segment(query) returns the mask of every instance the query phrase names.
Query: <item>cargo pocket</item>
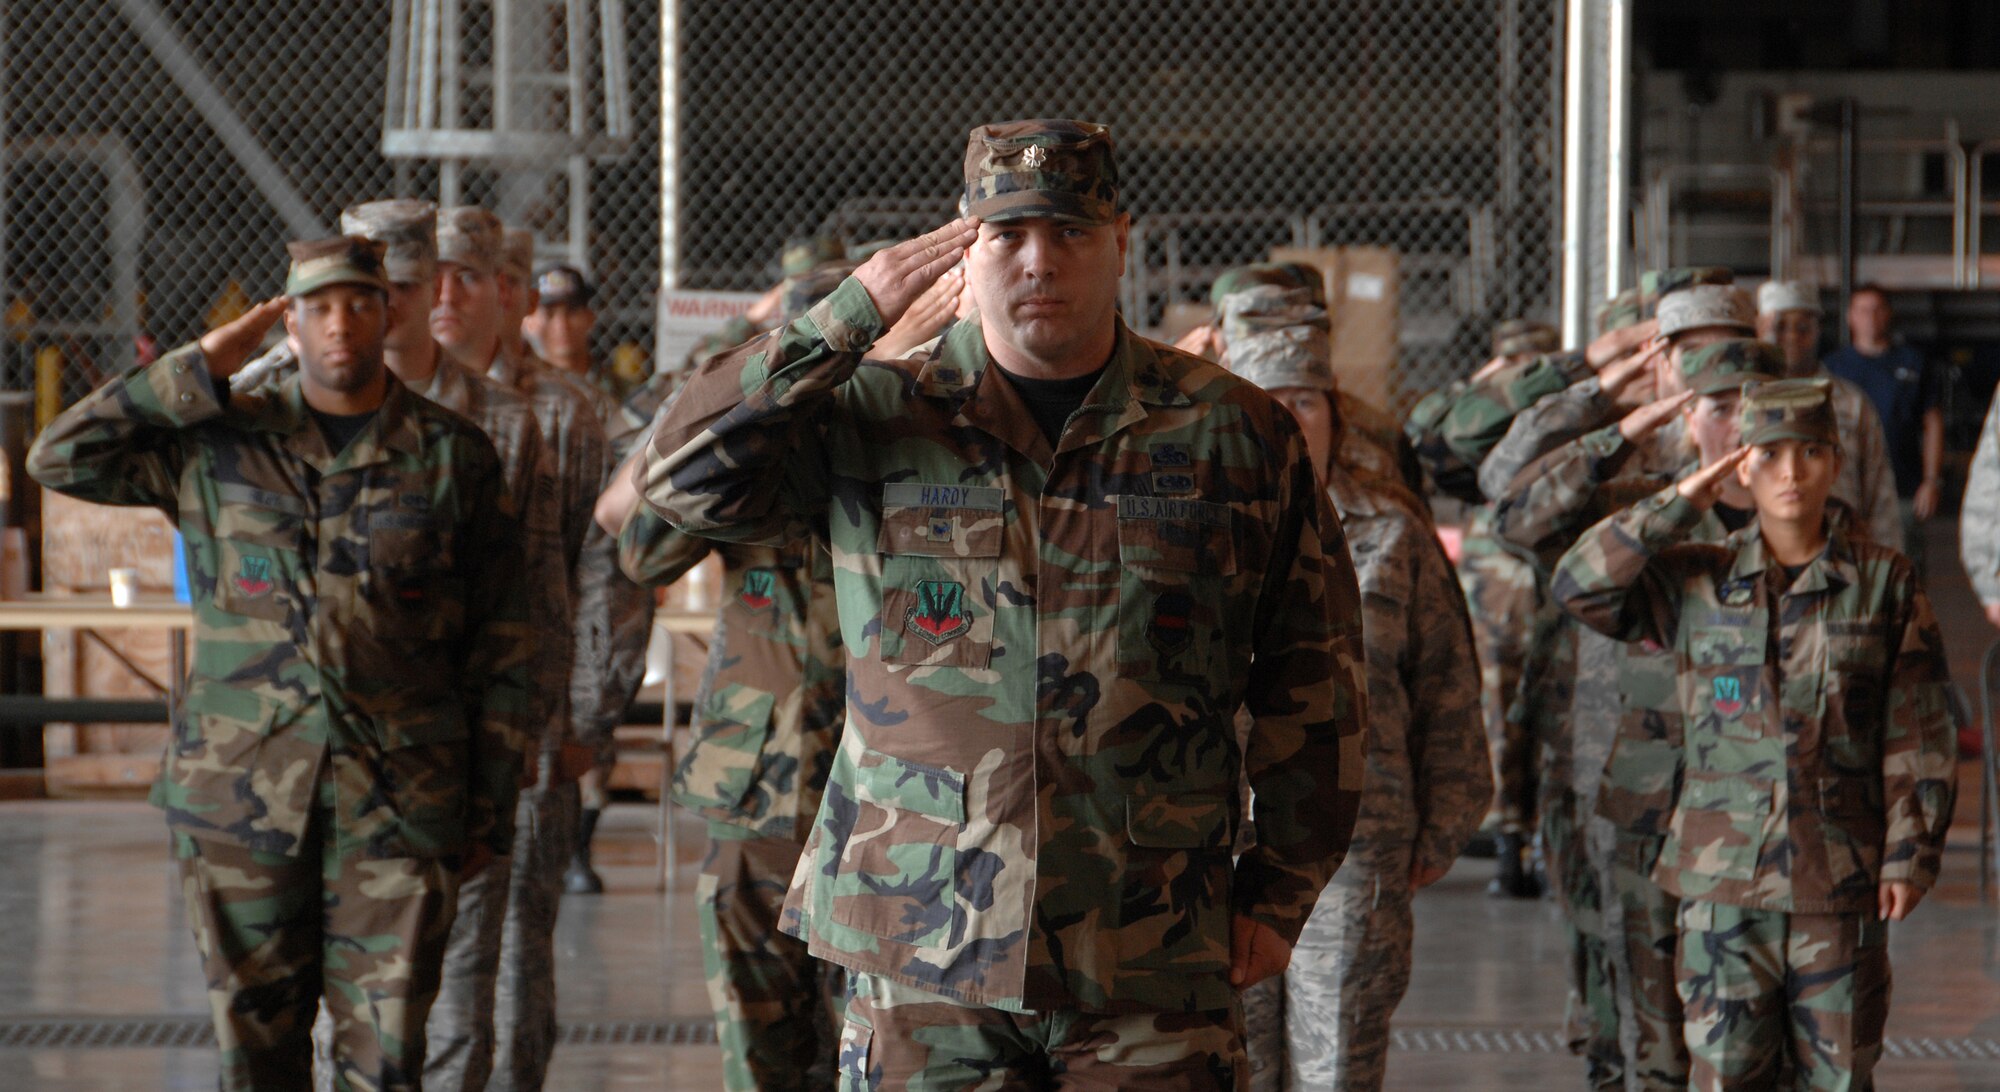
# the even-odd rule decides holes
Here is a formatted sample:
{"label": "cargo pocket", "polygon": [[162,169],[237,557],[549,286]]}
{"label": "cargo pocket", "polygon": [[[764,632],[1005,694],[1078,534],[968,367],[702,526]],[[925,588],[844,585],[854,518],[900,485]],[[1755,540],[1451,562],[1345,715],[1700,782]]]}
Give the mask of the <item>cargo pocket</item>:
{"label": "cargo pocket", "polygon": [[734,683],[718,686],[698,710],[698,725],[692,746],[675,771],[673,798],[677,803],[718,819],[738,816],[755,781],[774,710],[775,697],[768,692]]}
{"label": "cargo pocket", "polygon": [[1748,880],[1755,876],[1772,807],[1773,785],[1768,781],[1689,770],[1671,825],[1676,848],[1674,867],[1715,879]]}
{"label": "cargo pocket", "polygon": [[462,850],[471,779],[469,727],[461,710],[454,706],[383,713],[374,718],[380,749],[374,757],[357,748],[350,761],[341,762],[340,797],[351,818],[351,832],[365,840],[373,856],[434,858]]}
{"label": "cargo pocket", "polygon": [[1117,526],[1120,569],[1119,640],[1119,674],[1190,686],[1206,686],[1218,669],[1219,654],[1224,651],[1222,604],[1229,580],[1237,571],[1231,511],[1225,506],[1204,501],[1120,496]]}
{"label": "cargo pocket", "polygon": [[1231,861],[1229,834],[1234,808],[1227,797],[1208,795],[1156,795],[1126,797],[1124,822],[1129,843],[1117,898],[1120,950],[1129,954],[1120,960],[1123,967],[1144,972],[1209,973],[1222,970],[1229,964]]}
{"label": "cargo pocket", "polygon": [[991,660],[999,562],[1005,533],[1001,512],[978,509],[891,506],[884,509],[877,547],[882,555],[882,603],[879,640],[882,661],[890,664],[986,668]]}
{"label": "cargo pocket", "polygon": [[[860,755],[853,783],[852,822],[845,837],[836,874],[830,878],[831,917],[836,924],[891,941],[926,948],[945,947],[955,939],[957,840],[965,822],[964,777],[951,770],[912,763],[864,749]],[[838,784],[828,786],[828,807],[837,808]]]}
{"label": "cargo pocket", "polygon": [[1729,739],[1762,739],[1764,698],[1761,691],[1765,659],[1764,632],[1760,626],[1695,627],[1688,636],[1694,692],[1688,695],[1688,711],[1700,725]]}

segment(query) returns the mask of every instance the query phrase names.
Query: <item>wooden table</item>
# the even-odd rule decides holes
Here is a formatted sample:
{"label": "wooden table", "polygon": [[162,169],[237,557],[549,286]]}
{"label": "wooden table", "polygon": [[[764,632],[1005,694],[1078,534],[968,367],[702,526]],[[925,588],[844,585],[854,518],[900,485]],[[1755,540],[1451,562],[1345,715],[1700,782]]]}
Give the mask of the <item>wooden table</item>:
{"label": "wooden table", "polygon": [[[169,596],[140,596],[128,607],[114,606],[108,595],[54,596],[37,594],[18,599],[0,600],[0,631],[34,631],[54,629],[76,629],[81,630],[146,628],[170,630],[170,663],[167,699],[169,709],[179,700],[186,676],[187,633],[193,623],[192,607]],[[89,700],[41,698],[38,706],[50,714],[59,714]],[[49,715],[48,720],[67,719],[60,715]]]}

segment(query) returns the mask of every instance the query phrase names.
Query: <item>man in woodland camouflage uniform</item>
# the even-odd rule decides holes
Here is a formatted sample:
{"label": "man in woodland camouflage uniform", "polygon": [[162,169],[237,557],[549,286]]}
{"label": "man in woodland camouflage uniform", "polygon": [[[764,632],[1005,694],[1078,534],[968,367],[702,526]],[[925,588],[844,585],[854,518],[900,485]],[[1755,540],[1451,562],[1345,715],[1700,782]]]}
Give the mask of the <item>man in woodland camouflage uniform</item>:
{"label": "man in woodland camouflage uniform", "polygon": [[[395,323],[379,244],[353,237],[293,244],[287,296],[106,385],[51,423],[30,453],[29,469],[45,486],[92,502],[159,507],[185,536],[198,642],[193,677],[153,799],[166,812],[209,985],[225,1088],[301,1089],[311,1085],[313,1015],[323,999],[332,1016],[335,1088],[412,1089],[419,1086],[429,1014],[460,882],[510,851],[524,752],[532,741],[520,526],[492,443],[464,420],[417,396],[382,367],[383,334]],[[300,349],[300,372],[259,393],[231,394],[227,382],[282,313]]]}
{"label": "man in woodland camouflage uniform", "polygon": [[[839,1053],[843,1087],[1086,1080],[1132,1088],[1234,1088],[1243,1066],[1236,991],[1277,973],[1346,847],[1361,783],[1364,704],[1358,597],[1342,534],[1291,417],[1266,395],[1215,366],[1137,337],[1115,315],[1129,218],[1120,211],[1109,132],[1089,123],[1033,120],[974,131],[966,155],[966,219],[876,254],[802,319],[705,364],[671,404],[646,452],[645,500],[681,530],[725,540],[782,544],[812,534],[830,542],[848,669],[846,720],[824,799],[787,904],[787,927],[854,976]],[[963,257],[979,318],[955,324],[928,356],[863,362],[867,347]],[[1232,862],[1240,775],[1256,793],[1256,848]],[[1246,704],[1254,723],[1239,746],[1234,715]]]}
{"label": "man in woodland camouflage uniform", "polygon": [[538,1088],[556,1036],[553,929],[563,867],[574,841],[576,754],[577,694],[594,699],[606,670],[603,600],[583,573],[584,544],[592,530],[591,507],[609,469],[603,431],[583,386],[512,350],[505,331],[517,287],[504,276],[505,238],[500,221],[485,209],[463,206],[439,211],[436,238],[440,273],[438,298],[430,317],[432,334],[454,364],[526,398],[544,439],[570,613],[559,637],[572,647],[568,689],[544,697],[552,711],[550,730],[541,738],[532,786],[522,793],[517,836],[505,890],[495,884],[462,912],[478,915],[479,926],[461,925],[454,933],[444,992],[432,1014],[432,1053],[425,1084],[437,1089]]}

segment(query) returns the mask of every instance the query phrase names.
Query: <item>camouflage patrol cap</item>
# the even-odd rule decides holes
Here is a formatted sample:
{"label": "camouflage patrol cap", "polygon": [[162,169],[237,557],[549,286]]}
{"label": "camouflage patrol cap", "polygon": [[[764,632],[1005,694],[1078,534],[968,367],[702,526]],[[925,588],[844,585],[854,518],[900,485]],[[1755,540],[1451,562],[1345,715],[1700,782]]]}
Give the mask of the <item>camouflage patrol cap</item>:
{"label": "camouflage patrol cap", "polygon": [[1310,285],[1301,277],[1294,263],[1277,263],[1265,262],[1233,267],[1218,275],[1211,284],[1210,303],[1220,316],[1226,298],[1254,287],[1267,286],[1289,289],[1312,289]]}
{"label": "camouflage patrol cap", "polygon": [[1831,399],[1831,384],[1825,379],[1794,379],[1745,385],[1739,415],[1740,440],[1745,446],[1770,444],[1784,439],[1838,445],[1838,427]]}
{"label": "camouflage patrol cap", "polygon": [[1331,367],[1327,311],[1313,303],[1310,289],[1259,285],[1229,295],[1223,302],[1223,329],[1228,348],[1225,364],[1232,372],[1266,390],[1300,387],[1332,391],[1336,386]]}
{"label": "camouflage patrol cap", "polygon": [[1325,277],[1320,267],[1306,262],[1290,261],[1277,264],[1293,273],[1300,283],[1312,292],[1312,301],[1314,305],[1323,308],[1327,306],[1327,294]]}
{"label": "camouflage patrol cap", "polygon": [[1553,327],[1538,321],[1518,318],[1505,321],[1497,325],[1492,332],[1492,356],[1509,357],[1530,354],[1552,353],[1560,349],[1560,335]]}
{"label": "camouflage patrol cap", "polygon": [[847,248],[845,241],[835,235],[812,235],[792,238],[783,245],[778,258],[778,273],[781,278],[801,275],[824,263],[845,260]]}
{"label": "camouflage patrol cap", "polygon": [[1701,346],[1682,354],[1680,364],[1682,376],[1688,388],[1701,395],[1709,395],[1742,388],[1746,382],[1774,380],[1782,377],[1785,369],[1783,357],[1773,344],[1750,338],[1732,338]]}
{"label": "camouflage patrol cap", "polygon": [[1759,286],[1757,297],[1758,315],[1772,315],[1787,311],[1809,311],[1816,314],[1821,310],[1817,291],[1803,282],[1770,280]]}
{"label": "camouflage patrol cap", "polygon": [[544,305],[555,305],[589,306],[595,290],[585,275],[573,266],[561,262],[545,266],[536,276],[535,285],[537,296]]}
{"label": "camouflage patrol cap", "polygon": [[1676,290],[1660,300],[1657,313],[1660,335],[1669,337],[1695,329],[1714,327],[1726,327],[1754,333],[1755,320],[1748,294],[1730,285],[1702,284]]}
{"label": "camouflage patrol cap", "polygon": [[437,219],[437,257],[439,262],[460,264],[488,276],[499,271],[504,243],[504,227],[496,214],[477,206],[454,206],[438,210]]}
{"label": "camouflage patrol cap", "polygon": [[1656,317],[1659,304],[1666,296],[1697,285],[1734,285],[1734,274],[1729,268],[1717,266],[1700,267],[1677,267],[1647,271],[1641,274],[1638,289],[1641,321]]}
{"label": "camouflage patrol cap", "polygon": [[523,285],[527,284],[532,276],[534,256],[534,234],[526,229],[504,228],[500,271]]}
{"label": "camouflage patrol cap", "polygon": [[1635,325],[1641,321],[1640,292],[1637,288],[1623,291],[1600,304],[1594,315],[1594,326],[1599,335]]}
{"label": "camouflage patrol cap", "polygon": [[844,262],[825,263],[802,274],[786,278],[780,285],[781,324],[787,324],[801,317],[813,306],[831,294],[850,274],[854,266]]}
{"label": "camouflage patrol cap", "polygon": [[288,242],[287,248],[291,261],[285,288],[287,297],[298,298],[339,284],[356,284],[388,292],[389,284],[383,268],[384,245],[359,235],[344,235],[324,239]]}
{"label": "camouflage patrol cap", "polygon": [[372,239],[385,245],[384,270],[390,282],[406,284],[428,280],[435,276],[437,264],[436,235],[437,206],[429,201],[399,198],[357,204],[343,211],[340,225],[343,232]]}
{"label": "camouflage patrol cap", "polygon": [[1119,197],[1112,138],[1106,126],[1073,120],[1039,119],[980,126],[970,133],[964,165],[965,214],[995,222],[1042,217],[1096,224],[1110,223],[1119,215]]}

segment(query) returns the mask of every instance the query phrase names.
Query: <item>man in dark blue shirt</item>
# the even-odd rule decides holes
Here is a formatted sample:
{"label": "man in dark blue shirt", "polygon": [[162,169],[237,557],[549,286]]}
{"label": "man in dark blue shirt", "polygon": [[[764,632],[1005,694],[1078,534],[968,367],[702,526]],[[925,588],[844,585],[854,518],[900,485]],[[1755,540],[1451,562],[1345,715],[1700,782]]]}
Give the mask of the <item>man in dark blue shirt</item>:
{"label": "man in dark blue shirt", "polygon": [[1825,360],[1826,371],[1857,384],[1867,394],[1883,422],[1904,523],[1906,550],[1922,571],[1924,557],[1920,524],[1930,519],[1939,506],[1944,430],[1939,374],[1916,348],[1891,340],[1892,312],[1885,292],[1877,285],[1863,285],[1852,293],[1847,316],[1852,344],[1836,351]]}

